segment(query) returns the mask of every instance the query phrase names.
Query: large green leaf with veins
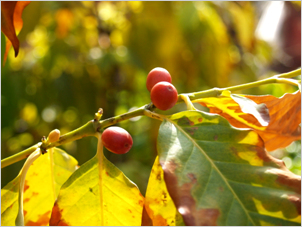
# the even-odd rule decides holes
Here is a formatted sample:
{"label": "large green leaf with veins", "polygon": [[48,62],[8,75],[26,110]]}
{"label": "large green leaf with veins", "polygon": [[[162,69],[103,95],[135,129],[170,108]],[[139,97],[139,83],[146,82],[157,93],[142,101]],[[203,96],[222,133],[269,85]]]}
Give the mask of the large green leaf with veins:
{"label": "large green leaf with veins", "polygon": [[160,162],[164,171],[164,175],[168,191],[178,210],[183,215],[185,225],[300,225],[301,221],[301,178],[289,171],[281,161],[272,157],[265,151],[263,142],[256,132],[245,129],[238,129],[231,126],[226,119],[218,115],[206,113],[199,111],[185,111],[173,115],[162,122],[158,137],[158,150]]}

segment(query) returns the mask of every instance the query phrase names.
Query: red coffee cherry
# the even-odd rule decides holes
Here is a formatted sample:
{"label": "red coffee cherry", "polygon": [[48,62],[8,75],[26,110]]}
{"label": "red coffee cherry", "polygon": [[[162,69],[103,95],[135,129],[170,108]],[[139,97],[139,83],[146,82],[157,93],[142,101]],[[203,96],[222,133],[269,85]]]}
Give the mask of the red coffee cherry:
{"label": "red coffee cherry", "polygon": [[120,127],[114,126],[113,126],[104,130],[101,137],[104,146],[110,151],[117,154],[122,154],[126,153],[131,149],[133,142],[131,135],[124,129]]}
{"label": "red coffee cherry", "polygon": [[159,67],[152,69],[149,73],[147,77],[146,84],[146,86],[149,91],[150,92],[154,85],[158,83],[159,82],[165,81],[171,83],[172,81],[171,75],[170,74],[166,69]]}
{"label": "red coffee cherry", "polygon": [[165,82],[159,82],[152,88],[150,96],[151,96],[151,100],[156,107],[161,110],[167,110],[173,107],[176,103],[178,99],[178,94],[177,90],[171,83]]}

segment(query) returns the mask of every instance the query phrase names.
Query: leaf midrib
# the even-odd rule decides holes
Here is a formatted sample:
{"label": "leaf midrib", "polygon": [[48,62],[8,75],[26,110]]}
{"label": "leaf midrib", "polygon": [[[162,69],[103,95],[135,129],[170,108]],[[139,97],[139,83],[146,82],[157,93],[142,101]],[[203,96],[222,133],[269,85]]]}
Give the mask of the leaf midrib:
{"label": "leaf midrib", "polygon": [[230,185],[227,180],[221,172],[216,166],[214,162],[210,159],[204,150],[196,143],[194,139],[193,140],[189,134],[187,133],[179,126],[171,120],[167,118],[165,119],[172,124],[180,130],[193,144],[195,146],[204,154],[206,158],[217,172],[221,177],[226,184],[229,189],[233,195],[235,197],[242,207],[248,218],[254,226],[256,225],[253,220],[250,216],[248,211],[243,204],[233,189]]}

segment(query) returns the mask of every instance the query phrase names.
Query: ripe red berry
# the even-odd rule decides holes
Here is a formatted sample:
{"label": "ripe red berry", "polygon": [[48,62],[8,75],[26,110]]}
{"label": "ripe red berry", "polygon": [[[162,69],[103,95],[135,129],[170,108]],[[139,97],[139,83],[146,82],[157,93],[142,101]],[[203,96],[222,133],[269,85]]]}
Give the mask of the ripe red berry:
{"label": "ripe red berry", "polygon": [[178,99],[178,94],[177,90],[171,83],[165,82],[159,82],[152,88],[150,96],[151,96],[151,100],[156,107],[161,110],[167,110],[173,107],[176,103]]}
{"label": "ripe red berry", "polygon": [[158,83],[159,82],[165,81],[171,83],[172,81],[171,75],[170,74],[167,70],[163,68],[158,67],[153,69],[149,72],[149,73],[147,77],[146,84],[146,86],[149,91],[150,92],[154,85]]}
{"label": "ripe red berry", "polygon": [[116,126],[112,126],[104,130],[101,137],[104,146],[110,151],[117,154],[122,154],[126,153],[131,149],[133,142],[131,135],[124,129]]}

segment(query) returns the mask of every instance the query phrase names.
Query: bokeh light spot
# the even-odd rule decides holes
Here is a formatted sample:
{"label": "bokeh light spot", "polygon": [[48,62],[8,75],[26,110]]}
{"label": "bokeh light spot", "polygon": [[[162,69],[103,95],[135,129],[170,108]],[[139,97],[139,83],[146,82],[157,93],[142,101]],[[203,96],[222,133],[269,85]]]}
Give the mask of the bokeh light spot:
{"label": "bokeh light spot", "polygon": [[10,152],[15,153],[21,150],[21,146],[18,139],[14,137],[12,138],[11,138],[7,141],[7,145]]}
{"label": "bokeh light spot", "polygon": [[45,108],[42,112],[42,118],[45,122],[49,122],[49,123],[54,121],[57,115],[55,108],[52,107],[49,107]]}
{"label": "bokeh light spot", "polygon": [[128,3],[130,7],[134,13],[140,13],[143,9],[143,5],[141,1],[129,1]]}
{"label": "bokeh light spot", "polygon": [[30,146],[33,142],[34,141],[33,136],[29,133],[23,133],[19,136],[20,144],[23,146]]}
{"label": "bokeh light spot", "polygon": [[111,42],[113,46],[119,46],[123,44],[123,41],[122,32],[118,30],[115,30],[111,33],[110,38]]}
{"label": "bokeh light spot", "polygon": [[21,116],[25,121],[29,123],[33,123],[35,120],[37,116],[37,108],[35,104],[31,103],[27,103],[24,107],[21,112]]}
{"label": "bokeh light spot", "polygon": [[91,48],[89,52],[90,57],[93,59],[100,59],[98,58],[102,57],[103,54],[101,49],[97,47],[93,47],[95,48]]}
{"label": "bokeh light spot", "polygon": [[112,4],[108,2],[101,2],[98,6],[98,12],[99,16],[102,20],[107,21],[115,18],[117,14],[117,13],[115,5]]}
{"label": "bokeh light spot", "polygon": [[77,117],[77,115],[75,111],[71,109],[70,109],[66,111],[65,111],[63,115],[64,120],[69,123],[71,123],[75,121]]}
{"label": "bokeh light spot", "polygon": [[285,157],[281,160],[283,160],[287,168],[290,169],[292,166],[292,159],[288,157]]}
{"label": "bokeh light spot", "polygon": [[127,55],[128,51],[128,49],[124,46],[118,46],[116,49],[116,51],[117,55],[121,57],[125,57]]}
{"label": "bokeh light spot", "polygon": [[99,41],[98,39],[99,44],[102,49],[108,49],[106,48],[110,47],[111,42],[109,36],[107,34],[103,34],[99,36]]}

